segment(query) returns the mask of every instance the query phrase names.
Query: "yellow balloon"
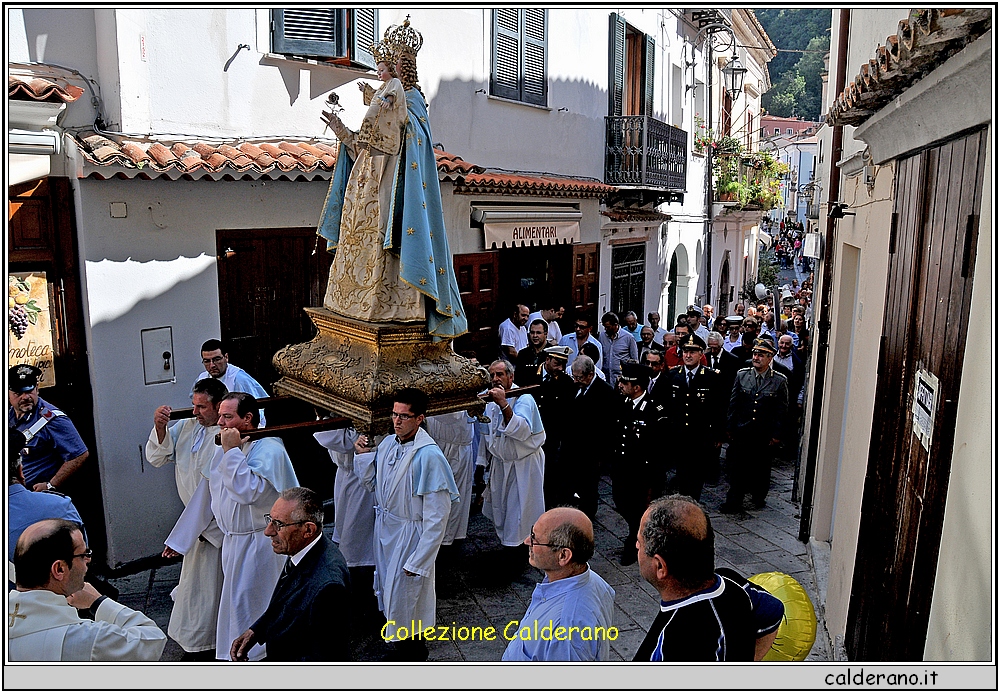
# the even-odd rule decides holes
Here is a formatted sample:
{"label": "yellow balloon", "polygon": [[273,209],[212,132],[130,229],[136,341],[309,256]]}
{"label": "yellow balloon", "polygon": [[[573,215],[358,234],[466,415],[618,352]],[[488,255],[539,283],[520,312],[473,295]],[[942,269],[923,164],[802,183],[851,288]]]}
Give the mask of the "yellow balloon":
{"label": "yellow balloon", "polygon": [[755,575],[749,578],[751,582],[764,589],[783,603],[785,612],[774,642],[764,657],[764,661],[803,661],[808,655],[815,641],[817,629],[817,619],[814,607],[805,590],[793,577],[780,572],[769,572]]}

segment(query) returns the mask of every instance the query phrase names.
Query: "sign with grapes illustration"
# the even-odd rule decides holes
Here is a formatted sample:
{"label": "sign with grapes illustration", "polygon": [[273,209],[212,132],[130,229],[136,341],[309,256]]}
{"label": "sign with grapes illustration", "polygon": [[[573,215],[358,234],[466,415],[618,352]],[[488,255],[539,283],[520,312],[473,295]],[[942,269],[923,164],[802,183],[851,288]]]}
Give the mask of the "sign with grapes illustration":
{"label": "sign with grapes illustration", "polygon": [[47,388],[56,384],[55,379],[48,285],[45,273],[9,273],[8,278],[8,367],[26,363],[36,366],[43,372],[38,386]]}

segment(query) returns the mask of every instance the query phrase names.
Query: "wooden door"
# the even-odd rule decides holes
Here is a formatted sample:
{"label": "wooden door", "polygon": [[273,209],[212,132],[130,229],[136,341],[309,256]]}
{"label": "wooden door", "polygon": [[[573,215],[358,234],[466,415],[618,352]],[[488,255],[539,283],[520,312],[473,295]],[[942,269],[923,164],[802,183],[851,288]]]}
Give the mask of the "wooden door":
{"label": "wooden door", "polygon": [[583,314],[588,315],[594,325],[599,318],[596,314],[596,308],[598,299],[599,243],[577,244],[572,246],[573,251],[572,264],[573,269],[572,282],[572,304],[574,316]]}
{"label": "wooden door", "polygon": [[634,310],[641,323],[644,312],[645,274],[645,243],[616,246],[612,248],[611,309],[621,320],[625,313]]}
{"label": "wooden door", "polygon": [[[956,413],[965,351],[966,325],[972,290],[987,136],[984,130],[900,160],[897,168],[895,208],[891,230],[885,320],[881,342],[873,425],[847,631],[847,651],[853,660],[884,661],[916,661],[922,659],[934,586],[954,440]],[[929,451],[914,432],[912,412],[919,373],[929,373],[938,379],[938,393]]]}
{"label": "wooden door", "polygon": [[469,332],[455,340],[453,347],[456,352],[473,351],[481,363],[488,365],[496,356],[499,341],[497,329],[503,318],[499,316],[497,301],[499,254],[496,250],[487,252],[455,255],[453,261],[461,298],[469,324]]}
{"label": "wooden door", "polygon": [[268,390],[278,376],[271,363],[274,353],[283,346],[307,341],[315,335],[315,328],[302,309],[308,306],[322,306],[332,257],[321,244],[314,255],[315,228],[294,228],[217,230],[217,244],[221,331],[223,339],[229,341],[231,361],[251,374]]}
{"label": "wooden door", "polygon": [[84,465],[60,490],[71,496],[87,528],[90,547],[95,551],[94,572],[98,572],[106,558],[106,537],[99,464],[93,418],[93,401],[81,298],[72,191],[68,178],[49,177],[9,187],[8,272],[44,272],[48,283],[53,327],[53,363],[57,385],[40,389],[40,396],[66,413],[73,422],[90,453]]}

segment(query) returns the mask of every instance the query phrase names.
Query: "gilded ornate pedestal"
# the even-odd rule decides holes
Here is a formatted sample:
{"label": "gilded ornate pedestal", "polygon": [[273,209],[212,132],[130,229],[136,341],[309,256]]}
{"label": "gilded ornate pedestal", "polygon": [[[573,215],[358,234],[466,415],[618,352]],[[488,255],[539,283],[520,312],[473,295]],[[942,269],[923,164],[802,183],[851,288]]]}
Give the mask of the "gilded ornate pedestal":
{"label": "gilded ornate pedestal", "polygon": [[310,342],[287,346],[273,356],[274,367],[283,377],[274,384],[275,394],[293,396],[352,419],[357,429],[367,433],[383,433],[391,428],[392,394],[405,387],[415,387],[427,393],[430,399],[428,415],[466,410],[475,415],[482,415],[486,405],[476,395],[488,387],[489,379],[485,369],[454,353],[449,341],[432,342],[423,323],[406,324],[370,323],[343,317],[324,308],[304,308],[319,332]]}

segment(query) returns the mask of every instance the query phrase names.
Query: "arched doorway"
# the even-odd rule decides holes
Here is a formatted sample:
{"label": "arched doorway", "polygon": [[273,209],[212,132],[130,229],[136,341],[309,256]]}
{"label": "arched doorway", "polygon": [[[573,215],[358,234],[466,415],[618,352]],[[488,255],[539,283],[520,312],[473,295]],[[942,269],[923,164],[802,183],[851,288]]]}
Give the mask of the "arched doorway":
{"label": "arched doorway", "polygon": [[678,314],[682,308],[686,308],[689,298],[689,265],[687,251],[683,245],[678,245],[672,255],[668,272],[668,286],[667,315],[661,317],[661,323],[668,327],[672,328]]}
{"label": "arched doorway", "polygon": [[726,252],[719,277],[719,291],[717,303],[719,315],[729,315],[729,308],[731,300],[730,294],[731,293],[729,251]]}

